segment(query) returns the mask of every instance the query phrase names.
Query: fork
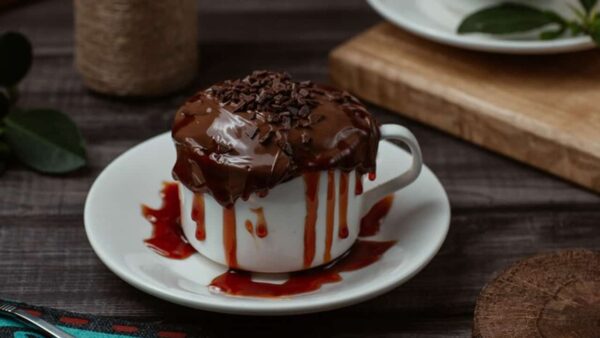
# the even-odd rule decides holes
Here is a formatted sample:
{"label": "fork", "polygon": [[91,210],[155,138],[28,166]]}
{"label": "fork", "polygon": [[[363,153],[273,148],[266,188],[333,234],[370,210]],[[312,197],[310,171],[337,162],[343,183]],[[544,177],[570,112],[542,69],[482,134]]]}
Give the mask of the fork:
{"label": "fork", "polygon": [[31,315],[25,311],[21,310],[14,306],[9,304],[4,303],[0,303],[0,314],[3,313],[28,325],[28,326],[36,328],[47,334],[53,338],[75,338],[75,337],[61,330],[57,327],[51,324],[46,321]]}

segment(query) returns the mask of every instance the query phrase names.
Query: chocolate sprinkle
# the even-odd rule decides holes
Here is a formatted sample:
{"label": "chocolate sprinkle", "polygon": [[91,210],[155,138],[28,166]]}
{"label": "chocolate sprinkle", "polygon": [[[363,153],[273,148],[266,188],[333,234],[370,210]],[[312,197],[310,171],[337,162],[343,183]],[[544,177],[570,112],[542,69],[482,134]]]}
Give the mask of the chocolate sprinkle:
{"label": "chocolate sprinkle", "polygon": [[289,142],[284,142],[282,146],[280,146],[283,151],[289,156],[293,156],[293,149]]}
{"label": "chocolate sprinkle", "polygon": [[306,133],[304,131],[301,135],[301,142],[304,144],[309,144],[311,140],[310,136]]}
{"label": "chocolate sprinkle", "polygon": [[246,134],[252,139],[254,139],[258,132],[258,127],[252,125],[247,127]]}
{"label": "chocolate sprinkle", "polygon": [[[281,124],[285,130],[298,126],[307,127],[322,120],[324,116],[314,119],[305,120],[311,113],[312,109],[318,105],[317,96],[323,95],[323,91],[315,86],[311,81],[294,82],[287,73],[270,72],[261,70],[253,73],[241,79],[229,80],[214,85],[207,89],[206,93],[215,97],[219,100],[222,106],[226,106],[235,113],[252,112],[248,117],[252,120],[256,118],[256,111],[267,112],[266,116],[267,122],[277,125]],[[358,100],[346,92],[327,93],[327,99],[337,103],[343,103],[347,102],[358,103]],[[267,134],[260,138],[267,140],[271,137]]]}
{"label": "chocolate sprinkle", "polygon": [[262,144],[263,144],[269,141],[272,136],[273,136],[274,132],[272,127],[270,125],[268,130],[259,138],[259,142]]}

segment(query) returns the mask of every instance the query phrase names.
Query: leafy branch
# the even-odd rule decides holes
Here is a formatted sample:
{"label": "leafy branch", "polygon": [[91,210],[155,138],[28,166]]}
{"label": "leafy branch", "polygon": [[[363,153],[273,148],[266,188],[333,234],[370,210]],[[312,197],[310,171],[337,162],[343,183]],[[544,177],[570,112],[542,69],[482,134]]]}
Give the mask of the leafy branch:
{"label": "leafy branch", "polygon": [[568,31],[573,36],[584,34],[590,36],[600,46],[600,16],[595,9],[598,0],[579,0],[581,8],[570,6],[576,17],[574,20],[570,20],[551,10],[541,9],[523,4],[508,2],[482,9],[469,15],[462,21],[457,30],[459,34],[473,33],[504,34],[520,33],[540,29],[545,29],[539,35],[539,39],[546,40],[559,38]]}
{"label": "leafy branch", "polygon": [[40,172],[55,174],[66,173],[82,167],[86,164],[86,153],[83,139],[77,128],[71,119],[60,111],[49,109],[22,109],[15,106],[19,96],[17,84],[25,77],[31,67],[32,59],[32,46],[26,37],[19,33],[13,32],[7,32],[0,35],[0,174],[2,174],[11,160],[17,159],[26,165]]}

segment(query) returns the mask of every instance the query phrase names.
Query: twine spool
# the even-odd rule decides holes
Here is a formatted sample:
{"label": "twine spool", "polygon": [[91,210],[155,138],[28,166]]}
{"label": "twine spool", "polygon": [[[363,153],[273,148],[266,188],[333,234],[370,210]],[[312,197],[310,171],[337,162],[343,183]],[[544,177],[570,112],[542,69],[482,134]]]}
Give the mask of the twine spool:
{"label": "twine spool", "polygon": [[147,0],[75,0],[75,18],[76,66],[88,87],[102,93],[121,96],[154,96],[166,94],[183,87],[195,77],[197,69],[197,0],[187,0],[151,1]]}

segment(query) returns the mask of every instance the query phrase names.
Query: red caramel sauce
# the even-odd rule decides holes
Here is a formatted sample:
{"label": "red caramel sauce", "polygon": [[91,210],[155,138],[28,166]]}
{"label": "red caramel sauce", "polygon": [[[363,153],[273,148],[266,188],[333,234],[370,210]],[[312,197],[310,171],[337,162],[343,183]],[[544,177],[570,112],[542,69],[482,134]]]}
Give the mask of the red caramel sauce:
{"label": "red caramel sauce", "polygon": [[333,242],[333,237],[335,217],[335,171],[329,170],[327,174],[328,179],[327,184],[327,202],[326,219],[326,228],[325,249],[323,258],[325,263],[331,261],[331,250]]}
{"label": "red caramel sauce", "polygon": [[[216,277],[209,286],[226,294],[241,296],[266,297],[276,297],[289,296],[318,290],[325,284],[338,282],[342,280],[341,273],[355,271],[370,265],[377,261],[394,245],[395,241],[369,241],[359,239],[347,253],[330,264],[308,270],[292,273],[287,281],[282,284],[276,284],[253,281],[251,273],[237,270],[237,253],[235,208],[223,208],[223,238],[227,262],[233,268]],[[161,192],[162,204],[161,209],[152,209],[144,205],[142,207],[142,215],[153,224],[153,236],[144,242],[159,254],[169,258],[178,259],[184,259],[196,252],[183,235],[180,220],[180,205],[178,183],[165,183]],[[383,219],[390,209],[393,198],[389,196],[376,204],[362,220],[360,235],[374,233],[378,231]],[[311,203],[307,208],[308,214],[313,216],[307,218],[309,225],[316,222],[317,202],[319,178],[319,172],[305,174],[307,200]],[[312,251],[311,263],[314,256],[315,237],[313,232],[312,245],[309,240],[308,250],[305,250],[305,263],[307,259],[307,251]],[[333,177],[328,174],[328,181]],[[331,180],[335,188],[334,178]]]}
{"label": "red caramel sauce", "polygon": [[356,172],[355,173],[355,195],[361,195],[363,192],[362,175],[361,175]]}
{"label": "red caramel sauce", "polygon": [[268,297],[275,297],[290,296],[318,290],[326,284],[342,281],[341,273],[355,271],[370,265],[377,261],[394,245],[395,241],[378,242],[372,241],[358,240],[350,250],[342,257],[329,265],[299,272],[291,273],[288,280],[282,284],[276,284],[253,281],[251,273],[243,271],[229,270],[216,278],[209,284],[212,288],[224,293],[237,296]]}
{"label": "red caramel sauce", "polygon": [[232,268],[237,268],[238,265],[237,260],[237,241],[236,226],[236,222],[235,205],[230,207],[223,207],[223,244],[225,252],[225,258],[228,266]]}
{"label": "red caramel sauce", "polygon": [[205,211],[204,198],[202,193],[195,193],[194,196],[191,215],[192,220],[196,222],[197,227],[196,228],[196,232],[195,236],[197,240],[202,241],[206,240],[205,219]]}
{"label": "red caramel sauce", "polygon": [[368,237],[376,235],[380,230],[380,228],[383,222],[383,218],[387,215],[393,203],[394,195],[388,195],[381,200],[377,202],[361,220],[359,236],[362,237]]}
{"label": "red caramel sauce", "polygon": [[181,216],[178,183],[164,183],[163,188],[161,191],[162,205],[160,209],[154,209],[142,204],[142,214],[153,226],[152,236],[144,241],[149,247],[159,254],[166,257],[174,259],[184,259],[195,253],[194,249],[185,239],[181,225]]}
{"label": "red caramel sauce", "polygon": [[338,232],[339,238],[344,239],[348,237],[349,233],[347,221],[348,194],[349,186],[349,174],[345,172],[341,172],[340,176],[339,195],[339,228]]}
{"label": "red caramel sauce", "polygon": [[376,172],[369,172],[368,174],[368,178],[371,182],[372,181],[376,180]]}
{"label": "red caramel sauce", "polygon": [[[250,209],[253,213],[255,213],[257,218],[255,231],[257,236],[260,238],[264,238],[268,235],[268,231],[267,224],[263,208],[259,207],[260,208]],[[250,220],[246,220],[245,223],[246,230],[251,234],[254,235],[254,225]]]}
{"label": "red caramel sauce", "polygon": [[303,266],[306,268],[310,267],[314,259],[316,248],[316,226],[318,206],[318,190],[319,186],[320,172],[316,171],[312,172],[304,173],[305,188],[306,210],[304,234],[304,255]]}
{"label": "red caramel sauce", "polygon": [[250,220],[246,220],[245,223],[245,227],[249,234],[253,236],[254,236],[254,228],[253,224]]}

